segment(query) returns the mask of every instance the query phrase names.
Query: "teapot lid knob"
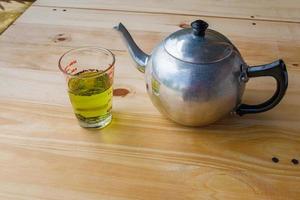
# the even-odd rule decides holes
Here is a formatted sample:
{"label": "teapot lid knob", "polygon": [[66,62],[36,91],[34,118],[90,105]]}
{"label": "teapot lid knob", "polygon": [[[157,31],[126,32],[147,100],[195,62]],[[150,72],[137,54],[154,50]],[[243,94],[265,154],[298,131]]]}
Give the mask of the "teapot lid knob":
{"label": "teapot lid knob", "polygon": [[209,25],[208,24],[208,23],[202,20],[197,20],[193,22],[192,21],[191,26],[193,30],[193,34],[196,36],[204,37],[206,29],[207,29]]}

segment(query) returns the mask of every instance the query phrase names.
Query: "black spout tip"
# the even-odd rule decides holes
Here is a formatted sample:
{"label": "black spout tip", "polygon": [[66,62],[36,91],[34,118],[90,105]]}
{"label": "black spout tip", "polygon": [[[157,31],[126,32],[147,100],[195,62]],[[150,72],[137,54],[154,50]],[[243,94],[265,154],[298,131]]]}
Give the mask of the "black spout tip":
{"label": "black spout tip", "polygon": [[119,24],[113,27],[115,30],[120,30],[122,26],[123,27],[125,26],[120,22]]}

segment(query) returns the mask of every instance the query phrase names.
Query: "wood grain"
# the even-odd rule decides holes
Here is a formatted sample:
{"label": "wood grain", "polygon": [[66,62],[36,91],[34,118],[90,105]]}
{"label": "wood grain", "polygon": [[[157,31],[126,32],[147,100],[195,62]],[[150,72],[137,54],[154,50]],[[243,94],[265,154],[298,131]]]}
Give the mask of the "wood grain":
{"label": "wood grain", "polygon": [[[16,43],[15,47],[17,50],[22,42],[23,52],[31,51],[35,51],[35,48],[31,48],[32,45],[47,46],[46,51],[50,48],[50,50],[60,52],[58,56],[63,52],[58,49],[63,46],[68,48],[81,46],[98,45],[108,47],[112,50],[126,51],[125,46],[118,33],[111,28],[121,21],[125,24],[143,49],[149,53],[161,40],[172,32],[180,29],[179,24],[187,24],[198,17],[194,16],[171,16],[164,14],[140,14],[124,12],[110,11],[100,11],[76,9],[70,9],[66,12],[58,11],[54,11],[50,8],[32,7],[18,20],[18,25],[12,27],[4,33],[0,40],[4,46],[1,48],[10,48]],[[239,49],[246,60],[250,64],[259,64],[269,62],[282,57],[287,63],[289,68],[295,68],[295,65],[300,65],[300,25],[280,22],[259,22],[255,25],[249,20],[210,18],[202,18],[209,22],[212,29],[218,30],[230,38]],[[37,57],[31,60],[31,65],[26,65],[26,58],[23,65],[32,66],[32,61],[35,61],[37,66],[41,68],[51,68],[56,65],[56,60],[50,55],[49,60],[39,49],[38,52],[30,53]],[[10,56],[24,56],[17,52],[6,54],[1,55],[3,60],[7,63],[19,59],[11,58]],[[64,38],[64,40],[57,40],[58,37]],[[53,62],[51,63],[45,62],[45,59]],[[41,28],[43,28],[43,34],[41,34]],[[62,33],[64,36],[57,36]],[[26,31],[28,29],[33,31]],[[20,32],[24,34],[17,34]]]}
{"label": "wood grain", "polygon": [[[284,199],[282,191],[288,192],[291,199],[297,199],[300,173],[299,169],[289,163],[290,157],[299,156],[299,142],[297,138],[298,132],[280,130],[274,131],[274,126],[269,127],[257,121],[252,126],[248,123],[252,120],[228,120],[222,121],[210,127],[198,129],[177,126],[165,119],[147,114],[134,115],[123,113],[114,113],[114,121],[112,125],[98,133],[82,129],[74,124],[75,120],[69,108],[63,107],[13,101],[1,101],[1,118],[7,121],[2,125],[0,134],[2,167],[0,175],[2,180],[8,181],[12,185],[0,189],[4,194],[13,193],[12,188],[18,188],[17,193],[29,198],[33,194],[40,198],[44,195],[58,200],[62,194],[71,199],[78,195],[82,198],[103,198],[110,195],[114,198],[122,196],[126,199],[156,199],[167,198],[184,199],[189,198],[194,199],[261,198]],[[270,162],[271,156],[277,156],[282,160],[278,165]],[[13,159],[19,161],[11,166]],[[23,126],[15,126],[21,122]],[[146,124],[152,121],[152,125]],[[25,174],[35,174],[29,176]]]}
{"label": "wood grain", "polygon": [[[10,200],[65,199],[89,199],[130,200],[137,199],[150,200],[173,199],[177,200],[196,199],[299,199],[300,175],[300,165],[291,164],[291,158],[300,159],[299,111],[300,83],[299,59],[300,55],[300,25],[296,23],[282,22],[286,19],[278,14],[277,22],[248,19],[230,19],[225,13],[232,13],[233,18],[240,11],[232,4],[228,7],[222,7],[223,14],[216,8],[213,17],[203,17],[210,23],[211,27],[225,34],[236,44],[249,64],[259,64],[268,62],[281,57],[287,62],[289,73],[289,88],[287,94],[279,106],[266,113],[241,117],[230,116],[210,126],[199,128],[184,127],[169,121],[156,110],[147,96],[142,75],[136,70],[119,36],[111,27],[120,21],[124,22],[142,48],[150,52],[155,45],[170,33],[179,29],[198,17],[190,13],[181,15],[178,11],[186,12],[185,8],[194,9],[202,9],[197,2],[186,7],[179,4],[169,4],[176,15],[167,14],[166,2],[153,2],[152,8],[137,2],[136,6],[125,7],[127,2],[110,1],[110,3],[90,0],[86,4],[79,1],[44,1],[39,1],[22,16],[0,38],[0,199]],[[61,54],[71,48],[89,45],[96,45],[108,47],[113,51],[117,58],[114,88],[126,88],[131,92],[123,97],[113,97],[113,122],[106,128],[102,130],[83,129],[78,126],[67,96],[64,78],[57,69],[57,60]],[[274,90],[274,81],[269,78],[260,78],[249,81],[244,98],[245,102],[256,103],[270,97]],[[236,6],[246,9],[259,6],[236,0]],[[276,10],[278,5],[285,9],[293,4],[285,3],[287,5],[277,4],[272,12]],[[210,1],[212,5],[224,5],[224,1]],[[272,163],[272,157],[280,158],[278,163]],[[83,9],[97,4],[96,9]],[[69,7],[63,12],[63,6]]]}
{"label": "wood grain", "polygon": [[112,0],[108,1],[102,0],[88,0],[84,1],[70,0],[65,1],[55,0],[39,0],[33,5],[40,6],[53,6],[71,8],[101,9],[141,12],[159,13],[178,14],[219,17],[238,18],[243,18],[250,19],[253,17],[258,19],[295,22],[300,22],[299,12],[300,10],[300,5],[298,0],[288,0],[284,1],[276,0],[272,1],[264,0],[241,1],[235,0],[220,1],[202,0],[201,1],[195,0],[178,1],[168,0],[160,1],[162,0],[147,0],[143,1],[135,0]]}

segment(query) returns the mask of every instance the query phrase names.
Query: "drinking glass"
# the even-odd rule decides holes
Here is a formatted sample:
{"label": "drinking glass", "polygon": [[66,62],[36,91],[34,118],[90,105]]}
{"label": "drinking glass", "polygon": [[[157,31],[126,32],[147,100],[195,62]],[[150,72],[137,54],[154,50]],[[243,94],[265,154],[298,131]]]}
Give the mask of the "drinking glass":
{"label": "drinking glass", "polygon": [[111,122],[112,118],[112,98],[113,88],[112,90],[115,59],[113,53],[107,49],[99,47],[84,47],[73,49],[63,54],[59,60],[59,68],[66,77],[68,89],[68,94],[75,114],[81,126],[85,128],[103,128]]}

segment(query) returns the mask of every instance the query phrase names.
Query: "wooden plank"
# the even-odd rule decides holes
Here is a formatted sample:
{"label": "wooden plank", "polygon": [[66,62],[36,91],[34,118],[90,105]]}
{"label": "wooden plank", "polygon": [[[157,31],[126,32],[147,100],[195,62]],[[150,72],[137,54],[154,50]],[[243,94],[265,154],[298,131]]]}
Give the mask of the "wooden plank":
{"label": "wooden plank", "polygon": [[148,0],[144,1],[134,0],[112,0],[108,1],[104,0],[88,0],[84,1],[70,0],[66,1],[54,0],[39,0],[33,5],[40,6],[52,6],[66,8],[76,8],[97,9],[116,10],[125,11],[144,12],[157,13],[180,14],[188,15],[209,16],[217,17],[240,18],[249,19],[253,18],[257,19],[281,21],[300,22],[300,5],[298,0],[289,0],[283,1],[277,0],[273,1],[263,0],[242,1],[236,0],[221,1],[215,0],[193,0],[179,1],[167,0],[163,1],[159,0]]}
{"label": "wooden plank", "polygon": [[[14,101],[1,99],[0,110],[1,125],[0,144],[1,154],[0,161],[1,170],[0,175],[2,182],[0,189],[0,196],[13,195],[12,200],[21,195],[24,199],[29,199],[33,196],[39,198],[59,199],[63,196],[69,199],[84,198],[94,199],[108,196],[112,199],[160,199],[174,196],[174,199],[216,199],[254,199],[283,199],[283,195],[291,200],[299,196],[300,174],[299,168],[290,163],[290,158],[299,157],[300,148],[297,130],[293,131],[289,128],[276,127],[276,119],[267,119],[267,117],[251,116],[241,119],[226,119],[206,128],[195,129],[176,125],[165,119],[147,114],[114,113],[114,121],[109,127],[100,131],[83,129],[76,125],[76,121],[71,110],[67,107],[44,105],[21,101]],[[270,160],[274,156],[280,157],[280,163],[275,164]],[[278,121],[286,123],[293,121],[283,117]],[[291,106],[287,111],[293,113]],[[276,113],[275,118],[281,116]],[[271,124],[267,125],[268,120]]]}
{"label": "wooden plank", "polygon": [[[0,41],[3,45],[1,49],[6,49],[0,56],[6,63],[17,62],[17,58],[24,55],[20,55],[27,47],[27,43],[30,44],[27,50],[31,52],[35,50],[34,45],[43,45],[48,47],[43,51],[47,51],[50,46],[52,53],[47,56],[41,56],[41,48],[30,55],[38,55],[32,60],[27,60],[25,56],[22,67],[29,61],[30,61],[30,67],[35,66],[39,68],[53,68],[56,63],[57,58],[53,59],[54,48],[64,46],[71,48],[72,47],[95,45],[95,44],[109,48],[113,50],[126,51],[125,46],[118,33],[111,28],[120,21],[124,22],[142,48],[149,53],[161,40],[172,32],[180,29],[179,25],[186,25],[190,22],[195,19],[195,16],[172,16],[161,14],[141,14],[124,12],[102,11],[71,9],[65,12],[52,11],[52,8],[32,7],[20,18],[15,26],[8,30],[0,39]],[[203,18],[210,23],[211,28],[221,32],[230,38],[239,49],[246,60],[251,64],[259,64],[268,62],[282,57],[287,63],[290,68],[296,68],[300,63],[300,25],[280,22],[258,22],[254,26],[250,20],[240,20],[213,18]],[[131,65],[129,58],[125,63]],[[8,52],[12,48],[14,52]],[[52,62],[48,64],[45,60]],[[58,52],[63,53],[58,48]],[[11,46],[16,43],[15,47]]]}
{"label": "wooden plank", "polygon": [[[0,173],[1,183],[7,187],[0,187],[0,197],[10,196],[13,200],[20,196],[24,199],[60,199],[64,198],[71,199],[142,199],[180,199],[280,199],[287,197],[295,200],[299,194],[298,186],[299,180],[295,175],[295,168],[279,164],[275,167],[268,160],[264,164],[270,166],[269,173],[262,173],[243,170],[240,166],[241,161],[234,162],[226,159],[226,155],[233,154],[238,157],[238,153],[233,150],[228,150],[219,155],[211,156],[203,154],[185,154],[165,150],[155,151],[145,148],[130,148],[121,145],[107,144],[101,144],[101,141],[113,142],[116,134],[120,136],[119,130],[127,126],[115,127],[116,132],[107,132],[100,134],[87,134],[87,130],[79,129],[76,134],[57,129],[63,134],[69,135],[67,140],[46,138],[35,135],[39,133],[31,133],[33,137],[29,136],[14,136],[6,134],[1,134],[1,163],[3,168]],[[45,120],[53,121],[56,117],[48,113],[59,113],[62,109],[54,107],[47,107],[48,114],[42,112],[37,118],[35,114],[28,114],[35,119],[33,123],[41,122]],[[176,133],[164,138],[157,137],[148,143],[149,145],[159,138],[171,145],[177,145],[177,140],[182,142],[183,134]],[[24,104],[18,106],[13,102],[10,107],[14,107],[19,117],[23,112]],[[245,140],[255,141],[255,136],[234,138],[244,144]],[[228,139],[224,137],[222,146],[226,148],[226,144],[231,144]],[[81,141],[70,140],[70,134],[76,137]],[[206,149],[205,144],[198,144],[198,149]],[[248,161],[256,162],[257,158],[252,158],[249,154]],[[146,144],[146,140],[137,139],[133,140]],[[25,104],[29,106],[35,111],[35,104]],[[63,125],[58,122],[58,127],[65,127],[66,120]],[[83,143],[83,138],[91,140]],[[152,133],[162,133],[160,130]],[[13,166],[6,164],[14,162]],[[209,138],[204,141],[209,143]],[[251,162],[246,165],[251,167]],[[216,144],[216,149],[220,145]]]}

